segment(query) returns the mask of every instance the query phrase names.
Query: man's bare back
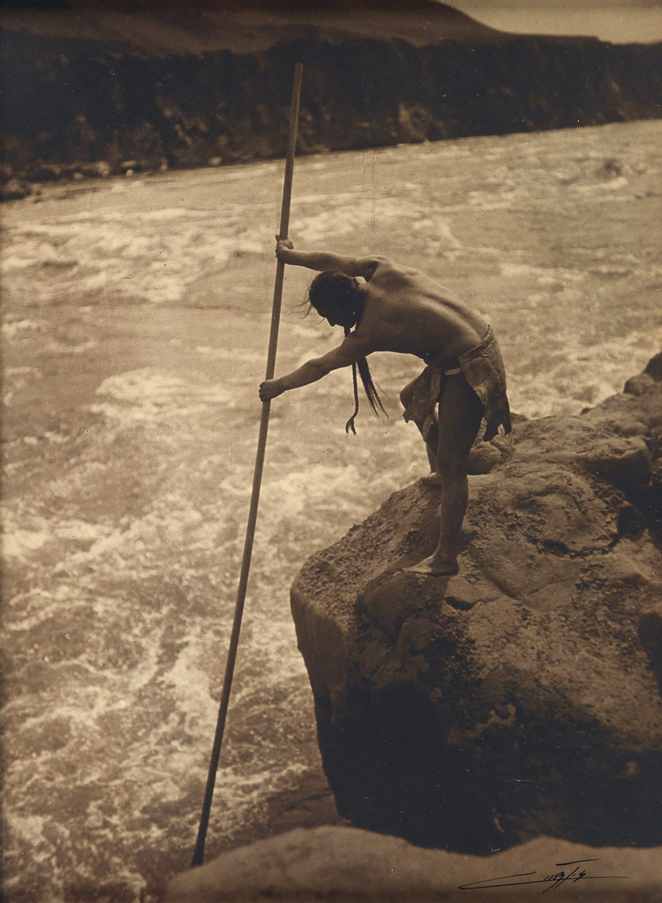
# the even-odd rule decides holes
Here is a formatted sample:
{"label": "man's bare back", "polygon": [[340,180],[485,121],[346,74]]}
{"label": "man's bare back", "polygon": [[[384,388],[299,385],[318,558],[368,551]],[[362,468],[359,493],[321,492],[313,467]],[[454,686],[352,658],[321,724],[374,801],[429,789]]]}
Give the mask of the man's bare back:
{"label": "man's bare back", "polygon": [[442,360],[453,358],[477,345],[486,335],[489,325],[482,317],[429,277],[414,268],[400,265],[385,257],[365,258],[364,271],[374,270],[364,288],[365,305],[361,322],[355,332],[377,351],[389,351],[413,354],[421,358],[436,357]]}

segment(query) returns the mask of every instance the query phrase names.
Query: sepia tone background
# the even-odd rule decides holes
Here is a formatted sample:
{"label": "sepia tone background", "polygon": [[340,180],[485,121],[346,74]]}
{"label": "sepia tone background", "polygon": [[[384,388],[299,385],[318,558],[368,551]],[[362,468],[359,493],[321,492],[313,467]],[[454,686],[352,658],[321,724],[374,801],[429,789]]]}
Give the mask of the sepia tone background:
{"label": "sepia tone background", "polygon": [[[530,418],[577,412],[619,390],[661,347],[659,47],[647,25],[635,47],[604,47],[641,13],[656,19],[660,8],[635,4],[556,12],[589,41],[516,43],[455,14],[463,10],[492,27],[545,33],[548,11],[454,3],[454,10],[349,5],[333,12],[303,5],[230,9],[135,8],[81,2],[66,8],[4,10],[3,17],[3,177],[7,200],[2,210],[3,375],[3,559],[5,895],[12,902],[159,900],[167,877],[188,867],[197,827],[237,584],[260,412],[256,388],[264,373],[292,62],[298,52],[307,58],[290,232],[298,247],[390,255],[429,272],[487,315],[501,338],[513,410]],[[382,354],[372,369],[387,398],[388,421],[361,412],[356,439],[342,428],[353,407],[347,372],[274,401],[259,523],[234,691],[206,856],[297,826],[339,823],[317,752],[311,694],[289,614],[288,589],[306,557],[338,539],[395,491],[425,474],[425,457],[414,429],[399,420],[398,391],[419,369],[416,360]],[[288,269],[277,372],[327,350],[341,337],[300,307],[309,273]],[[600,75],[584,97],[558,77],[558,58]],[[403,77],[413,64],[448,75],[442,92],[432,74],[419,95]],[[435,48],[452,38],[451,57],[424,50],[432,35]],[[606,71],[624,73],[618,89],[607,89]],[[326,84],[320,60],[336,75]],[[525,66],[540,60],[532,80]]]}

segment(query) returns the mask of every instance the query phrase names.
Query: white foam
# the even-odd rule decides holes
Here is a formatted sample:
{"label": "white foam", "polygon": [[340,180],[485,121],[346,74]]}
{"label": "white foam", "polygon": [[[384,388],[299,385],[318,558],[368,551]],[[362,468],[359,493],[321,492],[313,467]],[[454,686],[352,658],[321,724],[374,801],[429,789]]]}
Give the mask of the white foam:
{"label": "white foam", "polygon": [[236,393],[218,384],[205,385],[192,381],[187,381],[151,367],[112,376],[103,381],[95,393],[105,401],[91,404],[88,409],[95,414],[100,414],[120,427],[128,428],[138,425],[161,427],[165,416],[172,423],[209,416],[209,406],[224,406],[232,409],[236,403]]}
{"label": "white foam", "polygon": [[144,211],[139,214],[139,218],[144,222],[170,222],[181,219],[197,218],[205,218],[207,214],[203,211],[199,211],[192,208],[183,208],[161,208],[157,210]]}
{"label": "white foam", "polygon": [[5,371],[5,378],[14,378],[24,376],[40,377],[41,373],[37,368],[29,366],[21,366],[17,367],[8,367]]}
{"label": "white foam", "polygon": [[10,273],[14,271],[25,269],[33,265],[34,261],[34,256],[24,256],[16,254],[4,254],[2,260],[2,271],[6,273]]}
{"label": "white foam", "polygon": [[200,647],[202,639],[198,636],[192,636],[188,643],[178,654],[172,667],[162,675],[163,684],[172,686],[180,708],[186,715],[188,721],[204,723],[208,721],[211,700],[208,692],[200,692],[205,688],[209,688],[209,676],[201,665]]}
{"label": "white foam", "polygon": [[[237,257],[272,253],[273,243],[272,231],[265,217],[249,229],[245,222],[242,207],[229,204],[221,215],[202,210],[178,208],[124,212],[108,210],[59,218],[55,220],[12,229],[10,249],[4,253],[3,271],[49,268],[68,269],[76,268],[77,283],[85,292],[95,293],[101,290],[111,290],[114,295],[143,298],[152,303],[176,303],[184,298],[189,286],[213,268],[225,268]],[[37,280],[32,287],[33,296],[47,302],[51,300],[52,287]],[[160,220],[166,226],[162,231],[156,227]]]}
{"label": "white foam", "polygon": [[22,558],[28,553],[32,553],[40,549],[50,540],[52,535],[48,529],[42,529],[37,531],[22,529],[15,529],[10,532],[6,532],[3,536],[2,541],[2,553],[8,557]]}
{"label": "white foam", "polygon": [[596,193],[603,192],[607,193],[617,191],[628,186],[628,179],[623,176],[620,176],[609,180],[596,182],[595,184],[581,185],[576,186],[577,191],[583,193]]}
{"label": "white foam", "polygon": [[17,812],[12,810],[4,815],[6,829],[15,834],[22,842],[23,849],[28,850],[35,848],[41,845],[43,841],[43,831],[45,820],[42,816],[32,815],[21,816]]}
{"label": "white foam", "polygon": [[98,395],[107,396],[115,400],[129,402],[134,404],[155,403],[165,404],[171,402],[174,394],[181,391],[185,385],[184,381],[166,372],[146,368],[140,370],[128,372],[107,378],[102,383],[97,390]]}

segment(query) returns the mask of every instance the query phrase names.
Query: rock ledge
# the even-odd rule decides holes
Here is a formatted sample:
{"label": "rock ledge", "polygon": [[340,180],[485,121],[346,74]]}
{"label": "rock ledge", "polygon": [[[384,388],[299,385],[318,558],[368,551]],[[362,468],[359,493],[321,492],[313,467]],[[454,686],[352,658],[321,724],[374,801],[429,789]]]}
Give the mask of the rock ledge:
{"label": "rock ledge", "polygon": [[549,418],[517,424],[511,441],[497,440],[500,461],[489,473],[473,476],[460,577],[428,579],[403,572],[405,566],[431,553],[437,532],[438,491],[419,482],[392,496],[379,510],[332,547],[310,558],[292,587],[292,611],[313,691],[322,759],[340,814],[358,827],[396,835],[418,844],[480,855],[543,835],[594,845],[653,845],[662,843],[662,556],[660,551],[662,412],[662,358],[661,354],[618,395],[579,417]]}

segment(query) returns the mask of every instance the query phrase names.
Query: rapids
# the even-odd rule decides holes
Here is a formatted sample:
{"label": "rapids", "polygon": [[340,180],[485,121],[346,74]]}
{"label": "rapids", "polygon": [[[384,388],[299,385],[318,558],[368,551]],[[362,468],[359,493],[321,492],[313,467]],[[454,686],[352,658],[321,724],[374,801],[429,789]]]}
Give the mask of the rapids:
{"label": "rapids", "polygon": [[[4,416],[3,531],[4,584],[5,890],[11,903],[147,900],[166,876],[188,867],[197,829],[238,580],[260,413],[257,390],[266,357],[283,164],[274,162],[46,187],[37,198],[5,205],[2,221]],[[662,346],[662,230],[660,214],[662,121],[493,137],[301,158],[295,168],[290,234],[300,248],[386,254],[425,270],[488,315],[501,341],[513,410],[531,418],[576,413],[618,390]],[[415,429],[398,417],[398,389],[421,368],[414,358],[380,355],[370,364],[385,397],[390,419],[378,421],[363,403],[355,438],[343,432],[352,407],[351,376],[344,371],[273,401],[259,519],[235,681],[207,845],[208,857],[268,828],[271,799],[292,795],[320,771],[310,693],[289,613],[288,588],[306,556],[341,537],[389,495],[426,473],[426,459]],[[277,373],[331,348],[342,336],[300,307],[310,271],[287,269]]]}

